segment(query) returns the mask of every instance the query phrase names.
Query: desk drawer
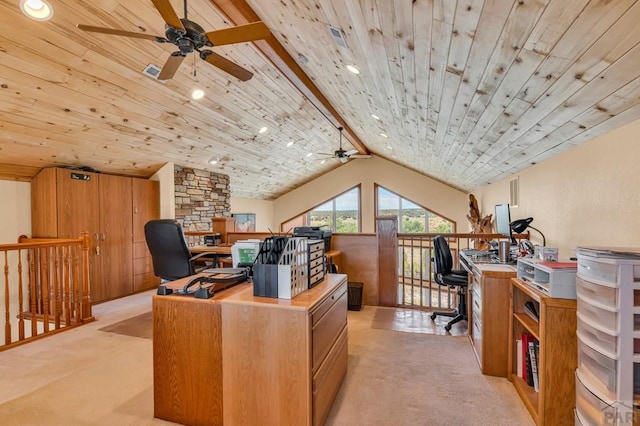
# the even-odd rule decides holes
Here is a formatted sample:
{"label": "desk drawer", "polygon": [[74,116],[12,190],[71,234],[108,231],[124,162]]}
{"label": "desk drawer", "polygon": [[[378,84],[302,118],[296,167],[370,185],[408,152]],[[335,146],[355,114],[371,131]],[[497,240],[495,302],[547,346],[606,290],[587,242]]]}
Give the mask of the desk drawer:
{"label": "desk drawer", "polygon": [[347,370],[348,359],[347,332],[346,325],[341,332],[321,366],[313,377],[312,386],[313,425],[323,425],[331,408]]}
{"label": "desk drawer", "polygon": [[346,326],[347,320],[347,294],[346,291],[340,295],[333,294],[336,298],[335,302],[317,322],[313,325],[312,332],[312,368],[315,372],[331,348],[332,344],[336,339],[342,329]]}
{"label": "desk drawer", "polygon": [[342,295],[347,292],[347,282],[344,282],[318,306],[311,314],[312,316],[312,327],[315,327],[316,324],[331,307]]}

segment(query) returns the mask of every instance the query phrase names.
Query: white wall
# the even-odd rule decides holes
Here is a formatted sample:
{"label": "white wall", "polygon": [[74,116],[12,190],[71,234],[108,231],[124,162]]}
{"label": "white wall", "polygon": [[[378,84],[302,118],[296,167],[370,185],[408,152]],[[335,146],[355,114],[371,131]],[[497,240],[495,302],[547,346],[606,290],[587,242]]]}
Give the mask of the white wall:
{"label": "white wall", "polygon": [[159,181],[160,189],[160,219],[175,219],[175,180],[174,163],[167,163],[149,179]]}
{"label": "white wall", "polygon": [[273,232],[278,232],[279,227],[274,227],[273,210],[273,201],[253,199],[238,197],[230,197],[230,213],[252,213],[256,214],[256,232],[269,232],[270,229]]}
{"label": "white wall", "polygon": [[6,181],[0,180],[0,200],[2,200],[2,206],[0,209],[0,244],[10,244],[17,243],[17,238],[21,235],[31,235],[31,197],[30,199],[31,186],[29,182]]}
{"label": "white wall", "polygon": [[280,224],[361,183],[361,199],[362,233],[375,233],[374,183],[380,185],[457,223],[457,232],[465,232],[470,229],[466,216],[468,212],[468,195],[449,186],[378,157],[373,156],[370,160],[354,160],[274,200],[274,225],[279,230]]}
{"label": "white wall", "polygon": [[[562,258],[572,257],[577,246],[586,245],[632,247],[640,247],[640,120],[603,135],[508,178],[474,192],[485,212],[491,212],[495,204],[509,201],[509,181],[519,175],[520,193],[519,207],[511,209],[511,220],[533,216],[532,225],[544,233],[548,246],[558,247]],[[536,231],[531,231],[532,240],[536,243],[542,243]]]}

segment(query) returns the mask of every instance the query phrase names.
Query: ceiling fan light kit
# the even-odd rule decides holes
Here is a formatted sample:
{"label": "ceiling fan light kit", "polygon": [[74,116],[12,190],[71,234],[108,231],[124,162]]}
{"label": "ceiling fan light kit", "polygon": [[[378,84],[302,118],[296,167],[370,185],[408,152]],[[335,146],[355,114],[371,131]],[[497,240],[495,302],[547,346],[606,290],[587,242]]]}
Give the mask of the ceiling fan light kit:
{"label": "ceiling fan light kit", "polygon": [[[158,80],[169,80],[173,77],[187,55],[197,51],[201,59],[242,81],[246,81],[252,78],[253,73],[209,49],[216,46],[254,41],[268,37],[270,32],[267,26],[261,21],[229,28],[207,32],[198,24],[187,19],[187,0],[184,1],[184,18],[180,19],[168,0],[151,0],[166,23],[164,37],[115,29],[78,24],[79,29],[85,31],[151,40],[160,43],[169,43],[175,45],[178,49],[169,56],[157,77]],[[41,0],[22,0],[21,7],[23,2],[37,2]]]}
{"label": "ceiling fan light kit", "polygon": [[[342,148],[342,133],[344,129],[343,127],[338,127],[339,133],[340,134],[339,141],[339,149],[332,154],[328,154],[320,153],[322,155],[338,159],[341,163],[345,163],[352,159],[357,159],[355,158],[366,159],[371,158],[371,154],[358,154],[358,151],[354,149],[347,151]],[[324,159],[322,163],[324,165]]]}

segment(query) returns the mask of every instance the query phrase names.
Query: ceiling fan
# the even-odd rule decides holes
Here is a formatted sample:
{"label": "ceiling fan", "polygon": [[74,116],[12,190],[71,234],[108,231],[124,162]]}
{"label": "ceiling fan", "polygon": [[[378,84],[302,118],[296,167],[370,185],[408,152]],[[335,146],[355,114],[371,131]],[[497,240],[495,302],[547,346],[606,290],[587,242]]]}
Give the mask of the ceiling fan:
{"label": "ceiling fan", "polygon": [[166,23],[165,37],[114,29],[78,24],[77,26],[80,30],[135,38],[147,39],[161,43],[171,43],[178,47],[178,51],[172,53],[167,60],[158,76],[158,80],[167,80],[173,77],[187,54],[195,51],[199,53],[200,58],[242,81],[250,80],[253,73],[209,49],[203,48],[252,41],[267,38],[270,34],[268,27],[260,21],[225,29],[206,32],[200,25],[187,19],[187,0],[184,0],[184,18],[179,18],[168,0],[152,0],[152,2]]}
{"label": "ceiling fan", "polygon": [[319,153],[319,155],[322,155],[338,159],[341,163],[345,163],[351,159],[366,159],[371,158],[371,154],[358,154],[358,150],[351,150],[347,151],[342,148],[342,137],[343,127],[337,127],[340,133],[339,144],[339,149],[332,154]]}

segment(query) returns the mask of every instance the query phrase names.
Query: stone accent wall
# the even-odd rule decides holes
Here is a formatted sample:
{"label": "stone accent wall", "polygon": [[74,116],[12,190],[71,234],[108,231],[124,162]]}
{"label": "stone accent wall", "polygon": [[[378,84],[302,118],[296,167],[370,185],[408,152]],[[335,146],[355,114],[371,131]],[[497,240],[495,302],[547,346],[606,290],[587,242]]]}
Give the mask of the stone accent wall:
{"label": "stone accent wall", "polygon": [[212,217],[230,217],[230,199],[229,176],[208,171],[179,166],[175,165],[175,218],[182,226],[184,230],[195,231],[207,231],[212,229]]}

